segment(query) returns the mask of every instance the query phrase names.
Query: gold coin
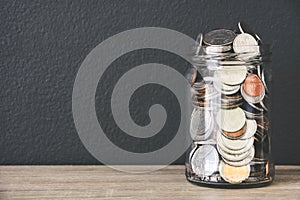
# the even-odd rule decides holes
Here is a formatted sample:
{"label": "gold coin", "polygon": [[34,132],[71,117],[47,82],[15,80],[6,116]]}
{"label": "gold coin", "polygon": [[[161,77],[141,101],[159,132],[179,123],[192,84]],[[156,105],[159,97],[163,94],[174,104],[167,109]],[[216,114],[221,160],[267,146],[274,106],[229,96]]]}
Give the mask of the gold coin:
{"label": "gold coin", "polygon": [[219,167],[219,171],[222,178],[226,181],[233,184],[237,184],[240,183],[248,178],[250,174],[250,165],[243,166],[239,167],[235,167],[225,163],[222,160]]}

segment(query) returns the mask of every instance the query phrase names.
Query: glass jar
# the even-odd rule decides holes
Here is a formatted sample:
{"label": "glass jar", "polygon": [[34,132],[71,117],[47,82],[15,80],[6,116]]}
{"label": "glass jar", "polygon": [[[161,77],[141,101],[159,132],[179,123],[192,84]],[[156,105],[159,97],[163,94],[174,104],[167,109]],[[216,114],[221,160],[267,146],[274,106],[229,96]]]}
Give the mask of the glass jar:
{"label": "glass jar", "polygon": [[193,57],[194,65],[194,72],[191,80],[191,94],[193,107],[193,111],[191,115],[190,127],[189,131],[193,141],[190,149],[187,154],[186,163],[186,174],[187,180],[193,183],[206,186],[233,188],[252,187],[257,187],[270,184],[274,178],[274,166],[271,155],[271,148],[270,137],[271,133],[270,120],[270,90],[271,70],[269,66],[271,53],[268,45],[244,46],[240,54],[223,48],[223,46],[214,45],[210,46],[203,46],[197,47],[197,54]]}

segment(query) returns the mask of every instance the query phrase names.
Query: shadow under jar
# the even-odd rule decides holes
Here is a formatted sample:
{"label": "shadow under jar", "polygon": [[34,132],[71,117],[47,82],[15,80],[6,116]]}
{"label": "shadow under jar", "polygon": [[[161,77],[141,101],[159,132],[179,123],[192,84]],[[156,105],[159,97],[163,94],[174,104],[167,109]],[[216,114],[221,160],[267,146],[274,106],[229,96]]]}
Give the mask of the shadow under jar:
{"label": "shadow under jar", "polygon": [[271,70],[269,66],[270,62],[270,54],[268,45],[241,46],[243,50],[237,53],[232,49],[225,49],[221,46],[215,45],[209,46],[197,46],[197,53],[193,58],[195,70],[195,75],[197,75],[196,70],[200,73],[201,77],[193,78],[191,85],[191,95],[193,107],[193,111],[191,115],[189,131],[193,141],[190,149],[187,154],[186,163],[186,174],[187,180],[193,183],[205,186],[232,188],[257,187],[270,184],[274,178],[274,167],[271,155],[270,137],[271,133],[270,122],[270,90]]}

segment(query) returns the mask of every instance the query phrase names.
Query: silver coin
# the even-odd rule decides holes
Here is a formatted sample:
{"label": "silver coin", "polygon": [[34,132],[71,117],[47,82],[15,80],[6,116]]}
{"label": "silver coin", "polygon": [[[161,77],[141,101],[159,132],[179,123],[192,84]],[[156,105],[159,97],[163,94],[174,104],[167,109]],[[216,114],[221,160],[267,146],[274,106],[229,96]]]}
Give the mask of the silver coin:
{"label": "silver coin", "polygon": [[261,77],[261,69],[260,65],[257,65],[257,73],[259,77],[260,79]]}
{"label": "silver coin", "polygon": [[205,49],[206,53],[208,54],[221,53],[226,52],[231,50],[231,45],[224,46],[220,45],[210,45],[212,46],[207,46]]}
{"label": "silver coin", "polygon": [[216,119],[217,123],[222,130],[229,132],[235,132],[241,129],[242,129],[245,124],[246,120],[245,114],[241,108],[237,108],[228,110],[224,109],[220,109],[217,114]]}
{"label": "silver coin", "polygon": [[238,27],[241,33],[245,33],[245,32],[242,27],[241,22],[238,22]]}
{"label": "silver coin", "polygon": [[204,40],[203,40],[206,45],[227,45],[231,44],[236,36],[236,35],[233,31],[224,29],[217,29],[219,30],[214,30],[204,35]]}
{"label": "silver coin", "polygon": [[202,100],[208,101],[215,98],[218,94],[218,93],[213,86],[209,84],[204,84],[206,85],[202,87],[200,83],[199,85],[196,81],[193,86],[191,90],[191,93],[197,95],[196,97],[199,99],[204,99]]}
{"label": "silver coin", "polygon": [[238,53],[237,59],[238,58],[242,60],[247,60],[254,57],[261,54],[260,53],[260,52],[258,44],[255,38],[249,34],[247,33],[244,33],[240,34],[234,39],[233,44],[233,49],[235,53]]}
{"label": "silver coin", "polygon": [[238,150],[234,150],[230,149],[225,146],[224,146],[223,142],[219,136],[217,136],[217,144],[219,147],[220,148],[225,152],[229,154],[241,154],[246,152],[250,149],[254,142],[254,138],[253,140],[249,140],[249,141],[245,146],[243,149]]}
{"label": "silver coin", "polygon": [[240,89],[240,85],[230,86],[222,83],[219,79],[220,78],[215,78],[213,82],[213,85],[217,92],[227,95],[231,95],[237,93]]}
{"label": "silver coin", "polygon": [[253,147],[249,149],[251,150],[250,151],[248,156],[244,159],[240,161],[231,161],[224,158],[223,157],[224,162],[225,162],[230,165],[238,167],[242,166],[246,166],[247,165],[253,160],[255,153],[255,149]]}
{"label": "silver coin", "polygon": [[193,155],[198,147],[197,143],[196,146],[194,146],[190,152],[189,157],[189,163],[191,163],[191,159],[193,156]]}
{"label": "silver coin", "polygon": [[214,75],[216,79],[218,79],[223,83],[227,85],[232,85],[230,86],[241,84],[245,79],[247,75],[247,67],[242,65],[238,65],[240,66],[221,66],[223,67],[216,71],[215,71]]}
{"label": "silver coin", "polygon": [[198,148],[193,155],[191,161],[192,170],[196,173],[195,174],[201,177],[208,176],[212,175],[214,172],[218,170],[219,158],[219,156],[216,149],[211,145],[203,145]]}
{"label": "silver coin", "polygon": [[[255,109],[262,112],[264,111],[264,109],[257,106],[256,105],[249,102],[248,103],[249,105]],[[260,102],[261,102],[261,101],[260,100]]]}
{"label": "silver coin", "polygon": [[245,61],[235,60],[230,61],[232,60],[223,60],[225,61],[221,61],[218,63],[222,66],[227,66],[225,65],[232,66],[237,66],[246,64],[246,62]]}
{"label": "silver coin", "polygon": [[247,24],[239,22],[238,25],[238,27],[241,33],[247,33],[254,37],[255,36],[256,38],[256,35],[248,25],[247,27]]}
{"label": "silver coin", "polygon": [[210,137],[212,134],[214,130],[214,122],[212,119],[212,122],[207,132],[206,132],[202,135],[196,135],[194,136],[196,137],[192,138],[194,142],[201,141],[199,142],[205,141],[210,138]]}
{"label": "silver coin", "polygon": [[256,33],[255,36],[259,44],[262,44],[262,40],[261,39]]}
{"label": "silver coin", "polygon": [[264,103],[265,102],[261,101],[259,103],[263,109],[263,110],[268,111],[268,109]]}
{"label": "silver coin", "polygon": [[211,138],[212,139],[203,140],[193,141],[194,144],[199,145],[215,145],[216,144],[216,140]]}
{"label": "silver coin", "polygon": [[212,119],[209,112],[204,109],[194,109],[191,116],[190,129],[190,133],[193,140],[197,135],[202,135],[206,133],[210,128],[212,121]]}
{"label": "silver coin", "polygon": [[254,135],[256,132],[257,128],[257,124],[256,120],[251,120],[247,119],[246,121],[247,125],[246,132],[238,139],[244,140],[254,136]]}
{"label": "silver coin", "polygon": [[[221,140],[225,147],[230,149],[233,150],[240,150],[244,148],[249,142],[252,142],[250,141],[255,139],[253,137],[249,137],[251,138],[240,140],[242,139],[230,139],[224,136],[222,135],[224,134],[219,134],[219,137],[221,137]],[[254,142],[253,140],[252,143]]]}
{"label": "silver coin", "polygon": [[248,119],[254,119],[261,116],[263,114],[259,113],[254,113],[247,111],[243,109],[245,114]]}
{"label": "silver coin", "polygon": [[219,153],[222,157],[223,158],[230,161],[235,161],[235,162],[244,160],[246,158],[249,156],[252,147],[254,150],[254,148],[253,144],[251,148],[249,148],[251,149],[241,154],[230,154],[224,151],[217,145],[217,149]]}

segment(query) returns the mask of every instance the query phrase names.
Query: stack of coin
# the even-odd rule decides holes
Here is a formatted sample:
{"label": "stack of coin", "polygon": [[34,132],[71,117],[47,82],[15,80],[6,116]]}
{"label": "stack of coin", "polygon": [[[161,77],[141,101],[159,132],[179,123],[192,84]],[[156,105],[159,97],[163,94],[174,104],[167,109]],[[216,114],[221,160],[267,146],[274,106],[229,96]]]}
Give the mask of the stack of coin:
{"label": "stack of coin", "polygon": [[240,33],[224,29],[220,29],[212,31],[204,35],[200,34],[197,40],[196,56],[194,57],[195,65],[189,78],[191,85],[192,100],[194,108],[191,118],[190,129],[190,133],[194,143],[194,148],[190,155],[190,159],[192,170],[197,176],[202,177],[206,176],[207,181],[212,174],[218,173],[222,177],[223,181],[234,184],[246,181],[250,174],[251,165],[253,165],[255,160],[261,160],[267,162],[265,154],[269,152],[269,138],[268,133],[269,125],[269,121],[267,117],[267,96],[268,90],[265,78],[265,71],[263,65],[260,61],[262,56],[260,49],[261,40],[257,35],[245,29],[240,22],[238,25]]}
{"label": "stack of coin", "polygon": [[238,93],[231,95],[222,95],[221,98],[221,108],[226,109],[233,109],[239,107],[241,104],[242,106],[243,100],[242,96]]}
{"label": "stack of coin", "polygon": [[211,107],[211,104],[216,97],[217,97],[218,93],[212,85],[207,84],[203,81],[199,82],[197,82],[193,84],[191,89],[192,97],[192,101],[194,106],[197,107],[207,107],[205,108]]}

